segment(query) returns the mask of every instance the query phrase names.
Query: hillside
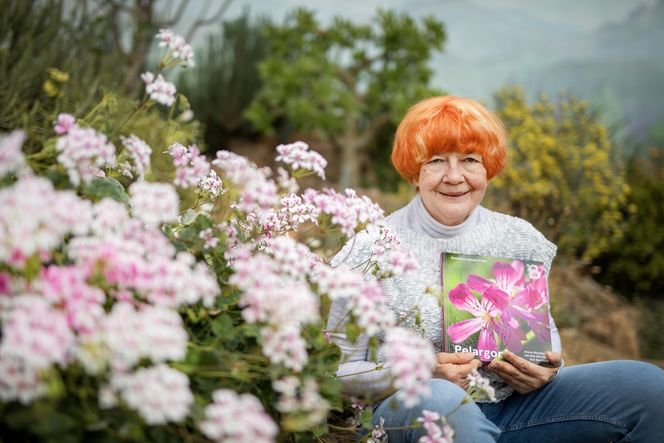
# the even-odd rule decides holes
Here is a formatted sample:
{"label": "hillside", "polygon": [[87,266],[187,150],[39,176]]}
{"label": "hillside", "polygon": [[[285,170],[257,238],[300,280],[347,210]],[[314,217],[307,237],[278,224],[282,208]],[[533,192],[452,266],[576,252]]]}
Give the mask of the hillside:
{"label": "hillside", "polygon": [[[641,359],[638,334],[640,315],[637,308],[627,303],[609,288],[601,285],[583,273],[578,265],[559,263],[553,267],[550,278],[550,286],[553,314],[560,332],[563,345],[564,357],[567,365],[618,359]],[[653,362],[664,368],[664,359]]]}

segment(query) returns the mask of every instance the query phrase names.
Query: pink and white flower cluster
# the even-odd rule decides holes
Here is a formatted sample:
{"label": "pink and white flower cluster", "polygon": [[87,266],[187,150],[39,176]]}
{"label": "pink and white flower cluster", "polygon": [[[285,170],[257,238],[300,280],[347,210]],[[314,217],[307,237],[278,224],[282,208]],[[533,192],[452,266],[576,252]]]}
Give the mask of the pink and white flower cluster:
{"label": "pink and white flower cluster", "polygon": [[138,177],[143,177],[146,171],[150,167],[152,150],[150,146],[144,141],[133,134],[127,137],[121,136],[120,138],[125,150],[133,165],[132,169]]}
{"label": "pink and white flower cluster", "polygon": [[252,214],[255,216],[260,216],[274,207],[279,203],[279,198],[277,186],[269,177],[271,173],[268,168],[259,168],[244,157],[238,155],[230,152],[222,150],[216,153],[216,158],[212,163],[222,171],[224,177],[232,182],[240,189],[238,200],[234,202],[233,207],[244,214]]}
{"label": "pink and white flower cluster", "polygon": [[[0,189],[0,234],[0,262],[12,272],[2,274],[2,287],[0,357],[0,400],[28,403],[46,394],[46,378],[55,366],[65,368],[78,360],[90,375],[110,369],[111,377],[124,375],[129,387],[114,390],[150,424],[179,421],[186,416],[193,399],[186,375],[164,366],[145,368],[131,373],[135,366],[146,361],[156,364],[173,360],[183,360],[186,354],[188,337],[176,307],[201,301],[209,306],[220,291],[215,277],[204,262],[198,262],[187,252],[176,253],[175,248],[156,226],[130,217],[125,206],[113,200],[104,199],[94,205],[79,198],[72,191],[56,191],[48,180],[28,175],[22,177],[13,185]],[[173,214],[172,210],[155,209],[132,201],[135,215],[150,215],[152,221],[164,219],[164,213]],[[131,196],[156,198],[150,189],[142,189],[148,183],[136,183]],[[28,259],[39,266],[32,278],[24,278],[21,273]],[[67,265],[55,264],[51,261],[56,253]],[[113,306],[107,314],[106,306]]]}
{"label": "pink and white flower cluster", "polygon": [[311,378],[307,378],[303,381],[295,376],[288,376],[273,382],[273,389],[280,394],[279,400],[276,406],[277,410],[285,414],[299,413],[306,415],[305,426],[313,426],[318,424],[324,420],[327,416],[330,406],[326,400],[320,396],[318,385],[315,380]]}
{"label": "pink and white flower cluster", "polygon": [[279,211],[280,219],[284,221],[284,228],[294,230],[301,224],[307,222],[311,222],[317,224],[320,213],[319,209],[312,204],[304,202],[300,196],[293,194],[285,195],[281,200],[281,208]]}
{"label": "pink and white flower cluster", "polygon": [[318,152],[310,150],[308,145],[302,141],[298,141],[293,143],[284,145],[284,144],[279,145],[275,148],[279,154],[275,159],[290,166],[293,171],[303,170],[312,171],[322,179],[326,179],[324,170],[327,165],[327,161]]}
{"label": "pink and white flower cluster", "polygon": [[185,39],[179,35],[175,34],[171,29],[160,29],[156,37],[160,40],[159,47],[168,47],[170,50],[173,57],[181,59],[186,64],[191,67],[195,66],[194,57],[194,52],[190,45],[186,43]]}
{"label": "pink and white flower cluster", "polygon": [[417,443],[453,443],[454,432],[452,428],[448,425],[445,417],[441,417],[436,411],[423,410],[421,417],[417,418],[417,422],[422,423],[423,428],[427,431],[427,435],[420,437]]}
{"label": "pink and white flower cluster", "polygon": [[351,237],[356,232],[360,231],[370,224],[378,223],[384,219],[384,215],[383,211],[379,206],[366,196],[358,196],[355,190],[350,189],[346,189],[342,195],[331,189],[325,189],[318,191],[311,189],[307,189],[303,195],[305,202],[318,208],[322,215],[326,215],[329,219],[330,223],[339,226],[342,233],[347,237]]}
{"label": "pink and white flower cluster", "polygon": [[224,191],[222,182],[217,175],[215,171],[211,170],[211,165],[205,157],[195,145],[186,147],[179,143],[174,143],[169,147],[168,151],[172,158],[176,171],[176,176],[173,183],[178,187],[186,189],[194,186],[198,186],[199,190],[216,197]]}
{"label": "pink and white flower cluster", "polygon": [[22,170],[25,165],[25,158],[21,149],[26,136],[24,131],[17,130],[7,134],[0,134],[0,177]]}
{"label": "pink and white flower cluster", "polygon": [[198,425],[205,436],[214,441],[226,443],[270,443],[275,441],[278,433],[278,427],[266,412],[258,399],[250,394],[238,394],[230,390],[223,389],[213,392],[213,402],[205,407],[205,419]]}
{"label": "pink and white flower cluster", "polygon": [[398,390],[396,396],[403,402],[406,407],[412,407],[419,403],[421,397],[430,395],[429,381],[436,361],[434,351],[431,343],[415,332],[401,327],[394,327],[387,331],[385,341],[382,350],[387,359],[393,379],[393,386]]}
{"label": "pink and white flower cluster", "polygon": [[39,288],[38,292],[53,306],[60,306],[66,316],[70,328],[80,334],[89,334],[94,332],[104,314],[103,304],[106,298],[105,294],[101,289],[89,285],[86,280],[90,277],[91,273],[90,269],[84,266],[64,266],[50,265],[46,267],[42,267],[40,279],[35,286]]}
{"label": "pink and white flower cluster", "polygon": [[194,398],[189,386],[189,378],[183,373],[171,368],[164,364],[161,364],[146,368],[140,368],[132,373],[117,373],[112,376],[109,391],[105,392],[106,396],[111,396],[111,400],[102,406],[115,406],[116,394],[131,408],[137,411],[148,425],[163,425],[169,422],[182,422],[188,414]]}
{"label": "pink and white flower cluster", "polygon": [[130,204],[133,216],[147,224],[159,225],[163,223],[173,222],[177,219],[179,208],[179,198],[175,189],[172,185],[165,183],[136,181],[129,187],[130,199]]}
{"label": "pink and white flower cluster", "polygon": [[92,218],[91,203],[80,199],[71,191],[56,191],[49,180],[32,176],[27,176],[22,178],[12,186],[0,189],[0,241],[0,261],[22,270],[27,258],[34,254],[47,255],[60,244],[68,234],[80,235],[86,232]]}
{"label": "pink and white flower cluster", "polygon": [[357,324],[370,336],[386,330],[394,326],[396,322],[394,312],[390,307],[381,287],[377,282],[372,280],[366,281],[360,273],[349,269],[343,265],[333,268],[320,263],[311,275],[311,280],[316,284],[318,293],[326,294],[333,300],[339,298],[347,298],[347,305]]}
{"label": "pink and white flower cluster", "polygon": [[490,380],[482,376],[477,370],[473,370],[468,376],[469,384],[468,394],[474,399],[485,399],[494,402],[496,401],[495,390],[491,385]]}
{"label": "pink and white flower cluster", "polygon": [[154,363],[170,361],[180,361],[186,356],[188,336],[186,332],[180,315],[174,310],[159,306],[145,305],[137,310],[131,303],[119,302],[114,305],[110,313],[103,319],[99,333],[108,351],[108,361],[112,368],[121,371],[125,371],[134,366],[144,358],[150,359]]}
{"label": "pink and white flower cluster", "polygon": [[307,270],[311,268],[308,250],[303,254],[302,248],[307,249],[303,245],[299,245],[292,239],[286,237],[273,240],[266,251],[254,254],[237,254],[233,263],[235,272],[228,281],[243,291],[238,304],[243,308],[242,317],[249,323],[261,323],[265,325],[261,334],[264,354],[270,358],[272,362],[281,364],[296,371],[301,371],[307,360],[306,344],[299,331],[298,327],[319,320],[319,306],[317,297],[313,294],[305,279]]}
{"label": "pink and white flower cluster", "polygon": [[173,105],[177,91],[175,85],[164,78],[162,74],[158,74],[156,78],[153,73],[149,71],[140,75],[146,86],[145,91],[151,99],[165,106],[169,106]]}
{"label": "pink and white flower cluster", "polygon": [[106,167],[116,167],[115,146],[108,140],[107,136],[90,128],[84,128],[77,125],[73,116],[66,114],[59,114],[55,127],[56,133],[60,134],[56,141],[57,161],[66,168],[71,184],[77,187],[82,183],[89,183],[93,178],[104,174],[101,168]]}

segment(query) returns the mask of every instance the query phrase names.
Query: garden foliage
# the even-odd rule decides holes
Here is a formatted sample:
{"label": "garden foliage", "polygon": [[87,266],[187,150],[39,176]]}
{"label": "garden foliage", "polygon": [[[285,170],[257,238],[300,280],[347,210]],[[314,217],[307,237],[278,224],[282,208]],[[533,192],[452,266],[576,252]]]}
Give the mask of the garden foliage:
{"label": "garden foliage", "polygon": [[555,102],[543,97],[529,105],[523,91],[515,86],[501,89],[496,95],[496,112],[505,124],[509,142],[509,166],[504,173],[493,180],[488,196],[489,204],[508,213],[530,221],[558,246],[562,255],[580,258],[588,261],[622,238],[623,216],[621,211],[625,204],[628,190],[622,169],[612,160],[613,148],[608,132],[588,103],[573,96],[563,95]]}
{"label": "garden foliage", "polygon": [[[179,110],[187,104],[164,74],[172,67],[193,64],[193,50],[180,36],[163,29],[157,36],[163,52],[157,71],[141,74],[145,89],[142,99],[134,102],[108,93],[85,115],[59,114],[42,132],[47,135],[32,155],[23,154],[26,132],[18,129],[0,137],[0,432],[14,441],[213,441],[238,442],[309,441],[327,432],[327,412],[341,409],[340,384],[335,375],[341,356],[329,337],[335,332],[386,336],[382,349],[373,338],[374,352],[388,357],[381,363],[408,404],[418,404],[420,394],[426,394],[434,358],[430,344],[420,336],[398,325],[377,280],[404,270],[404,263],[414,264],[382,224],[383,212],[374,202],[350,189],[341,194],[331,189],[299,191],[296,179],[312,173],[324,179],[326,160],[302,142],[277,146],[277,158],[285,167],[272,172],[228,151],[218,151],[211,163],[194,144],[174,142],[153,148],[166,153],[171,166],[155,173],[153,149],[146,140],[187,137]],[[383,234],[363,271],[327,265],[327,255],[313,249],[326,234],[343,243],[371,225]],[[330,301],[342,297],[348,300],[349,314],[346,324],[326,326],[325,320]],[[444,418],[430,412],[412,426],[424,426],[430,435],[452,436]],[[471,393],[491,391],[484,380],[476,379]],[[385,431],[379,426],[366,437],[381,442]],[[371,425],[369,409],[362,414],[362,423]],[[423,358],[406,358],[417,348]],[[155,106],[168,108],[166,120]]]}
{"label": "garden foliage", "polygon": [[250,121],[262,132],[287,131],[317,132],[332,143],[337,150],[341,166],[340,183],[344,186],[355,186],[369,165],[368,147],[383,126],[399,120],[411,104],[436,92],[428,85],[433,73],[427,64],[433,52],[442,48],[445,38],[444,25],[433,17],[425,17],[419,22],[407,15],[384,10],[379,11],[374,24],[358,24],[337,16],[328,26],[321,25],[311,10],[297,9],[286,18],[283,24],[266,26],[265,37],[269,43],[268,54],[259,65],[262,86],[246,113]]}

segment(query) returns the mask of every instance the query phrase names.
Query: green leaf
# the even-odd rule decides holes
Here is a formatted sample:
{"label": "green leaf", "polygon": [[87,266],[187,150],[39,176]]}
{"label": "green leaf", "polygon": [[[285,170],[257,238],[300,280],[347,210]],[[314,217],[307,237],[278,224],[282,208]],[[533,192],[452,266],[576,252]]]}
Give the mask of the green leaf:
{"label": "green leaf", "polygon": [[103,178],[94,178],[89,184],[85,185],[82,191],[84,195],[91,197],[92,200],[97,201],[107,197],[111,198],[122,203],[128,203],[129,199],[122,184],[112,177],[107,177]]}
{"label": "green leaf", "polygon": [[372,419],[373,419],[373,409],[368,407],[360,411],[359,417],[361,425],[366,429],[372,429],[373,427]]}
{"label": "green leaf", "polygon": [[352,323],[347,323],[346,326],[346,333],[347,337],[350,342],[354,343],[361,332],[361,328],[356,324]]}
{"label": "green leaf", "polygon": [[192,223],[196,217],[196,213],[193,209],[189,208],[185,212],[182,216],[181,223],[185,225],[188,225]]}
{"label": "green leaf", "polygon": [[54,436],[58,434],[66,434],[76,426],[76,421],[68,415],[52,410],[48,413],[43,415],[31,426],[32,431],[39,435],[46,437],[50,436]]}
{"label": "green leaf", "polygon": [[234,335],[232,319],[227,315],[224,314],[216,318],[212,321],[212,329],[216,336],[223,337],[227,337],[230,335]]}

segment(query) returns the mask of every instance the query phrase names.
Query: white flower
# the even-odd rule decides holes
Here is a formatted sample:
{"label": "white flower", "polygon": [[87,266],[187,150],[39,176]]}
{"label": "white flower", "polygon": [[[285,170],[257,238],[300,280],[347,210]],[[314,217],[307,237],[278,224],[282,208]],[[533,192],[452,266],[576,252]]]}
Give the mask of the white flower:
{"label": "white flower", "polygon": [[213,392],[213,402],[205,407],[205,420],[198,425],[205,436],[218,442],[229,443],[270,443],[275,441],[278,433],[278,428],[270,416],[265,412],[263,407],[257,398],[249,394],[238,394],[230,390],[223,389]]}
{"label": "white flower", "polygon": [[130,202],[133,216],[148,224],[159,224],[176,221],[179,209],[179,198],[175,189],[172,185],[164,183],[144,182],[134,182],[129,188],[130,196]]}
{"label": "white flower", "polygon": [[111,381],[112,385],[129,407],[136,410],[148,425],[161,425],[171,422],[180,422],[185,419],[188,414],[194,398],[189,386],[189,379],[185,374],[162,364],[153,367],[141,368],[132,374],[124,375],[115,375]]}
{"label": "white flower", "polygon": [[179,314],[175,311],[164,307],[147,305],[138,311],[129,303],[119,302],[114,305],[113,309],[103,322],[103,339],[109,350],[111,363],[119,369],[126,370],[139,362],[141,358],[148,358],[155,363],[171,360],[179,361],[185,358],[186,354],[188,337]]}
{"label": "white flower", "polygon": [[54,364],[58,364],[64,367],[69,361],[73,348],[75,337],[69,326],[65,313],[60,310],[52,309],[45,299],[35,295],[21,295],[14,298],[9,312],[4,315],[2,321],[2,340],[0,346],[0,354],[8,356],[14,356],[22,360],[26,365],[36,369],[44,369]]}
{"label": "white flower", "polygon": [[114,167],[116,163],[115,152],[115,147],[108,139],[105,134],[100,133],[91,128],[84,128],[74,125],[56,140],[57,161],[64,166],[73,185],[78,186],[81,182],[88,183],[102,172],[101,168],[106,166]]}
{"label": "white flower", "polygon": [[315,172],[321,179],[325,179],[325,174],[324,170],[327,165],[327,161],[318,153],[314,151],[310,151],[308,145],[300,140],[294,143],[285,145],[282,144],[277,146],[276,149],[279,154],[275,159],[289,165],[295,170],[303,169]]}
{"label": "white flower", "polygon": [[170,106],[175,102],[176,88],[174,84],[165,80],[163,76],[159,73],[155,80],[154,74],[147,72],[141,75],[142,78],[146,84],[146,92],[151,99],[166,106]]}
{"label": "white flower", "polygon": [[120,137],[123,145],[128,153],[134,166],[134,170],[139,177],[142,177],[147,169],[149,168],[150,164],[152,149],[147,143],[133,134],[128,137]]}
{"label": "white flower", "polygon": [[398,390],[396,396],[403,402],[406,407],[411,407],[419,404],[421,396],[428,396],[430,392],[428,382],[431,378],[433,369],[435,365],[435,356],[432,344],[411,330],[399,327],[394,327],[387,332],[383,350],[389,363],[389,368],[393,378],[393,386]]}
{"label": "white flower", "polygon": [[190,45],[187,44],[184,38],[176,34],[171,29],[160,29],[156,37],[160,40],[159,45],[161,47],[168,47],[172,52],[172,57],[179,58],[190,67],[195,66],[194,57],[194,53]]}
{"label": "white flower", "polygon": [[0,135],[0,177],[1,177],[9,173],[21,170],[25,164],[25,159],[21,149],[23,143],[25,139],[25,132],[18,130],[5,135]]}

